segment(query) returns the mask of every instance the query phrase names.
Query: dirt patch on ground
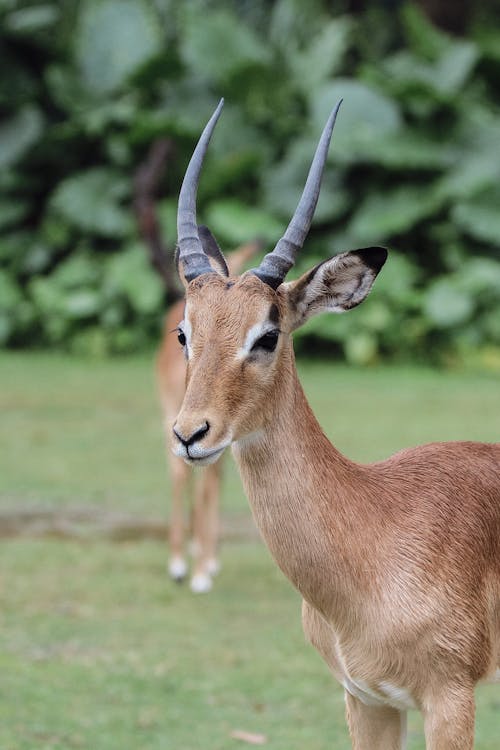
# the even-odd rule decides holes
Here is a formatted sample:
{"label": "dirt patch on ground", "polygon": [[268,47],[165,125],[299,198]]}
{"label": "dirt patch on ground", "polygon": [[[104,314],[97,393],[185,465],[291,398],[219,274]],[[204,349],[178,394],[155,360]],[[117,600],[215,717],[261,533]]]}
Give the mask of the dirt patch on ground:
{"label": "dirt patch on ground", "polygon": [[[61,509],[53,509],[32,507],[0,510],[0,538],[8,538],[20,536],[31,537],[55,537],[84,540],[88,539],[103,538],[112,541],[128,541],[136,539],[149,539],[166,540],[168,532],[168,524],[161,518],[143,517],[116,511],[104,510],[94,507],[81,506]],[[224,516],[221,520],[221,535],[223,539],[236,540],[257,538],[258,534],[249,516]]]}

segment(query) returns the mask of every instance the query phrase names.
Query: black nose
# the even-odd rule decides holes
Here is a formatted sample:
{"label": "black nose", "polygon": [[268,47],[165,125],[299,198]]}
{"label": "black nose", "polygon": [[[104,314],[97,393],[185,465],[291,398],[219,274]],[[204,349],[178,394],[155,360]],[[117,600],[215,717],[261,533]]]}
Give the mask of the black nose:
{"label": "black nose", "polygon": [[174,426],[173,431],[176,436],[182,444],[186,447],[188,447],[200,440],[209,432],[210,426],[207,420],[204,425],[196,430],[188,437],[182,436]]}

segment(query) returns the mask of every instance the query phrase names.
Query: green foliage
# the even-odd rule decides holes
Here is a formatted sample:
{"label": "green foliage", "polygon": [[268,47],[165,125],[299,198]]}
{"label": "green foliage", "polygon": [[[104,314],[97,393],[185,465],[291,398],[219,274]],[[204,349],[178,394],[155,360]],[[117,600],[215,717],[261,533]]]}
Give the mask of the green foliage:
{"label": "green foliage", "polygon": [[246,3],[241,0],[194,0],[186,4],[165,0],[87,0],[64,3],[11,1],[0,5],[2,52],[0,151],[0,343],[6,346],[51,345],[99,354],[142,347],[158,335],[164,299],[161,287],[147,263],[131,208],[132,176],[154,138],[167,135],[175,142],[176,158],[168,164],[158,215],[170,247],[175,239],[175,202],[182,173],[203,124],[222,94],[227,105],[212,142],[199,191],[199,214],[228,248],[258,235],[272,246],[296,206],[319,133],[335,100],[344,97],[313,229],[299,261],[298,273],[327,255],[353,247],[382,242],[391,248],[390,258],[368,302],[350,315],[313,320],[299,337],[299,346],[312,351],[324,343],[353,362],[370,362],[382,356],[446,359],[476,350],[493,351],[500,346],[500,221],[498,215],[500,172],[499,32],[485,9],[476,19],[467,38],[454,37],[432,26],[416,4],[402,2],[394,12],[369,2],[365,11],[351,16],[332,11],[324,0],[304,4],[296,0]]}
{"label": "green foliage", "polygon": [[37,107],[28,105],[19,110],[9,118],[0,127],[0,168],[4,169],[11,166],[21,159],[25,154],[41,136],[43,128],[43,118]]}
{"label": "green foliage", "polygon": [[63,219],[70,225],[85,232],[93,234],[119,238],[126,236],[131,232],[132,218],[129,211],[120,206],[120,201],[127,192],[127,183],[120,173],[110,169],[95,168],[82,173],[78,173],[67,178],[59,183],[50,200],[50,207]]}
{"label": "green foliage", "polygon": [[226,199],[212,202],[206,214],[207,222],[214,232],[227,242],[234,245],[244,243],[258,231],[260,236],[270,244],[275,244],[285,229],[284,225],[263,209],[248,207],[238,200]]}
{"label": "green foliage", "polygon": [[110,93],[122,87],[133,73],[159,50],[161,39],[156,17],[150,4],[142,0],[88,0],[80,9],[76,31],[75,54],[76,64],[84,85],[97,97]]}

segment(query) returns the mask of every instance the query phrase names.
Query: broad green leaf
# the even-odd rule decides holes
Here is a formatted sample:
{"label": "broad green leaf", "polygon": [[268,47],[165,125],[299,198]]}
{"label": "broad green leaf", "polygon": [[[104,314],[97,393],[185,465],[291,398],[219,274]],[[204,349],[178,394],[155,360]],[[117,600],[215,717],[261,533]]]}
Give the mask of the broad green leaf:
{"label": "broad green leaf", "polygon": [[142,244],[138,243],[129,246],[108,260],[103,287],[104,296],[110,299],[125,296],[133,310],[141,314],[153,313],[160,308],[164,293],[164,287],[159,278],[150,267],[146,249]]}
{"label": "broad green leaf", "polygon": [[392,313],[387,303],[381,299],[379,286],[377,289],[377,296],[370,296],[362,308],[363,314],[363,322],[367,330],[373,332],[382,332],[388,329],[392,323]]}
{"label": "broad green leaf", "polygon": [[[137,129],[149,130],[153,132],[155,127],[163,129],[163,135],[168,134],[178,135],[184,137],[189,136],[197,139],[204,125],[208,120],[217,105],[218,100],[207,87],[206,82],[197,76],[191,76],[183,80],[178,81],[175,86],[166,86],[164,92],[161,96],[158,107],[150,112],[138,112],[139,121]],[[219,127],[226,118],[226,109],[231,109],[231,102],[226,102],[223,115],[219,122],[211,142],[210,153],[218,140]]]}
{"label": "broad green leaf", "polygon": [[413,262],[401,253],[394,250],[390,249],[388,259],[376,281],[375,291],[393,302],[395,306],[402,308],[408,305],[408,301],[412,299],[415,294],[416,287],[420,280],[422,273],[422,269],[417,268]]}
{"label": "broad green leaf", "polygon": [[496,297],[500,299],[500,260],[496,261],[489,258],[484,257],[482,258],[471,258],[467,259],[457,272],[461,289],[474,295],[480,300],[484,300],[484,295],[492,291]]}
{"label": "broad green leaf", "polygon": [[189,68],[199,76],[221,82],[250,65],[263,65],[270,61],[270,51],[249,26],[242,24],[237,16],[227,10],[212,10],[201,18],[199,8],[186,13],[184,35],[182,41],[182,56]]}
{"label": "broad green leaf", "polygon": [[45,71],[44,80],[46,86],[55,103],[63,110],[67,112],[88,117],[91,112],[96,108],[96,100],[85,84],[75,67],[62,64],[52,64],[47,67]]}
{"label": "broad green leaf", "polygon": [[31,297],[39,311],[45,315],[55,314],[59,316],[63,317],[65,312],[65,293],[51,277],[36,277],[32,279],[29,285],[29,290]]}
{"label": "broad green leaf", "polygon": [[54,254],[53,248],[49,247],[42,241],[36,239],[27,249],[22,262],[22,269],[23,273],[33,276],[46,270],[49,265]]}
{"label": "broad green leaf", "polygon": [[471,151],[457,158],[456,164],[449,170],[435,186],[436,192],[445,199],[458,200],[467,200],[484,191],[496,187],[500,182],[500,156],[494,152],[484,153]]}
{"label": "broad green leaf", "polygon": [[473,202],[466,202],[460,203],[453,207],[452,212],[452,218],[466,233],[475,238],[484,242],[490,243],[500,249],[500,216],[498,200],[494,201],[477,199]]}
{"label": "broad green leaf", "polygon": [[77,289],[83,286],[96,284],[100,280],[101,272],[97,258],[89,253],[77,253],[70,256],[59,265],[52,275],[52,279],[62,288],[69,290],[73,289]]}
{"label": "broad green leaf", "polygon": [[306,45],[313,38],[317,35],[326,19],[324,15],[324,3],[320,0],[310,0],[306,3],[302,0],[278,0],[271,5],[269,25],[269,38],[273,45],[284,52],[283,54],[291,56]]}
{"label": "broad green leaf", "polygon": [[20,201],[15,201],[11,199],[0,199],[0,231],[16,223],[23,218],[29,209],[28,204]]}
{"label": "broad green leaf", "polygon": [[434,82],[435,68],[431,63],[418,57],[408,50],[403,49],[386,58],[381,65],[381,69],[390,90],[394,91],[399,98],[405,98],[406,95],[424,91],[429,96],[440,101],[441,96]]}
{"label": "broad green leaf", "polygon": [[[288,222],[293,214],[302,194],[311,162],[315,151],[316,143],[309,138],[303,140],[295,141],[290,149],[283,157],[279,163],[268,166],[263,173],[262,181],[264,206],[271,211]],[[340,171],[327,168],[324,173],[320,195],[313,222],[317,224],[332,219],[340,217],[348,207],[349,197],[342,185]]]}
{"label": "broad green leaf", "polygon": [[82,4],[77,24],[75,46],[76,61],[83,80],[90,91],[98,95],[102,95],[116,90],[141,66],[161,49],[161,36],[157,20],[151,4],[146,0],[89,0]]}
{"label": "broad green leaf", "polygon": [[479,26],[475,31],[474,38],[480,49],[483,56],[496,62],[500,62],[500,43],[498,29],[495,24],[491,25]]}
{"label": "broad green leaf", "polygon": [[466,322],[472,315],[474,308],[474,303],[472,297],[468,295],[454,284],[453,280],[445,279],[441,279],[431,284],[424,297],[424,309],[425,313],[434,325],[439,328],[447,328],[460,325]]}
{"label": "broad green leaf", "polygon": [[396,103],[374,88],[353,79],[337,79],[334,83],[321,86],[312,94],[312,117],[316,132],[321,132],[335,103],[342,98],[343,102],[337,118],[333,139],[332,150],[337,160],[349,160],[356,158],[357,150],[383,138],[391,136],[400,130],[402,123],[400,113]]}
{"label": "broad green leaf", "polygon": [[56,5],[47,3],[29,7],[22,8],[12,12],[4,19],[5,27],[11,32],[28,35],[51,26],[59,19],[60,12]]}
{"label": "broad green leaf", "polygon": [[15,306],[23,299],[21,292],[14,278],[9,274],[1,269],[0,270],[0,310],[4,311],[8,311],[13,314]]}
{"label": "broad green leaf", "polygon": [[32,240],[31,234],[26,230],[22,231],[12,231],[3,235],[0,242],[0,259],[2,266],[11,265],[16,268],[16,262],[19,257],[24,257],[29,247]]}
{"label": "broad green leaf", "polygon": [[431,190],[410,186],[404,186],[391,190],[386,190],[380,193],[372,193],[361,203],[347,229],[348,233],[362,242],[376,242],[406,231],[410,229],[423,219],[434,214],[441,207],[441,200],[435,196]]}
{"label": "broad green leaf", "polygon": [[106,305],[99,317],[100,323],[105,327],[111,329],[116,328],[125,322],[127,315],[126,305],[120,300],[116,299],[115,301]]}
{"label": "broad green leaf", "polygon": [[247,206],[235,198],[213,202],[205,211],[207,223],[214,234],[235,245],[246,242],[255,237],[260,237],[270,243],[277,241],[285,228],[283,224],[266,211],[260,208]]}
{"label": "broad green leaf", "polygon": [[452,44],[449,50],[440,58],[435,67],[433,80],[435,85],[440,91],[449,95],[459,92],[461,88],[466,82],[472,71],[478,59],[478,51],[476,46],[473,42],[467,41],[457,41]]}
{"label": "broad green leaf", "polygon": [[54,311],[54,312],[47,314],[42,317],[42,323],[45,335],[49,343],[57,345],[63,342],[69,335],[69,333],[72,328],[72,322],[69,317],[64,317],[60,311]]}
{"label": "broad green leaf", "polygon": [[353,333],[352,320],[352,316],[346,315],[339,315],[328,313],[317,315],[309,319],[305,325],[300,327],[294,334],[294,338],[298,339],[307,337],[313,335],[328,341],[339,342],[343,342]]}
{"label": "broad green leaf", "polygon": [[378,349],[376,336],[366,331],[360,331],[347,338],[344,342],[344,351],[347,361],[352,364],[360,365],[364,365],[368,364],[376,359]]}
{"label": "broad green leaf", "polygon": [[126,186],[121,176],[112,170],[104,168],[96,168],[85,172],[76,174],[65,179],[56,189],[50,200],[51,207],[79,229],[110,237],[123,236],[130,232],[133,225],[133,221],[129,210],[122,208],[119,202],[124,193]]}
{"label": "broad green leaf", "polygon": [[42,135],[44,127],[44,118],[39,109],[31,105],[27,105],[15,115],[0,125],[0,168],[4,169],[14,164],[39,140]]}
{"label": "broad green leaf", "polygon": [[433,62],[426,61],[406,50],[399,51],[386,59],[383,64],[383,69],[389,77],[389,86],[401,95],[409,94],[419,90],[424,91],[438,101],[448,101],[452,99],[466,82],[470,75],[478,59],[478,49],[474,43],[467,41],[457,41],[449,44],[446,50],[438,59]]}
{"label": "broad green leaf", "polygon": [[453,164],[453,160],[457,158],[457,149],[451,144],[433,141],[429,136],[420,134],[409,128],[407,128],[397,133],[374,140],[369,143],[360,145],[356,157],[357,162],[365,160],[391,169],[406,170],[410,169],[419,170],[441,170]]}
{"label": "broad green leaf", "polygon": [[402,5],[401,16],[409,43],[412,49],[419,55],[428,59],[436,59],[446,51],[450,43],[450,37],[440,30],[430,20],[425,14],[423,10],[413,2],[409,2]]}
{"label": "broad green leaf", "polygon": [[317,35],[313,36],[309,43],[304,49],[292,52],[289,57],[289,66],[292,70],[297,86],[309,97],[318,85],[338,71],[347,50],[352,29],[352,20],[347,17],[340,17],[326,23]]}
{"label": "broad green leaf", "polygon": [[99,295],[96,290],[88,289],[82,289],[68,293],[66,299],[65,306],[68,316],[75,319],[84,319],[95,316],[99,312],[100,302]]}

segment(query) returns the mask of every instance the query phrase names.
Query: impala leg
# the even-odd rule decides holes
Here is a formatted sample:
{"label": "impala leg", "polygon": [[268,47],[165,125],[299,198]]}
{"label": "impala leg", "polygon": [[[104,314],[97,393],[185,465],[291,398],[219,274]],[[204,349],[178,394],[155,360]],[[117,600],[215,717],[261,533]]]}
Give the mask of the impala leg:
{"label": "impala leg", "polygon": [[400,711],[389,706],[377,706],[367,705],[345,690],[346,714],[351,737],[353,750],[403,750],[406,746],[406,711]]}
{"label": "impala leg", "polygon": [[218,512],[221,476],[221,461],[206,467],[201,475],[196,488],[193,531],[195,561],[191,587],[194,592],[201,593],[208,591],[212,585],[212,576],[218,571],[219,565],[217,559],[218,521]]}
{"label": "impala leg", "polygon": [[214,464],[207,467],[206,486],[207,490],[206,499],[206,544],[205,551],[206,569],[211,576],[216,575],[220,568],[218,557],[219,523],[219,505],[221,486],[223,458]]}
{"label": "impala leg", "polygon": [[427,750],[472,750],[474,742],[474,731],[475,705],[473,688],[467,689],[462,688],[458,690],[452,688],[429,700],[427,706],[423,709],[426,743]]}
{"label": "impala leg", "polygon": [[189,479],[189,468],[181,459],[171,456],[170,461],[171,495],[171,508],[169,528],[169,555],[168,571],[172,579],[179,582],[185,578],[187,571],[187,565],[184,553],[185,524],[184,515],[185,496]]}

